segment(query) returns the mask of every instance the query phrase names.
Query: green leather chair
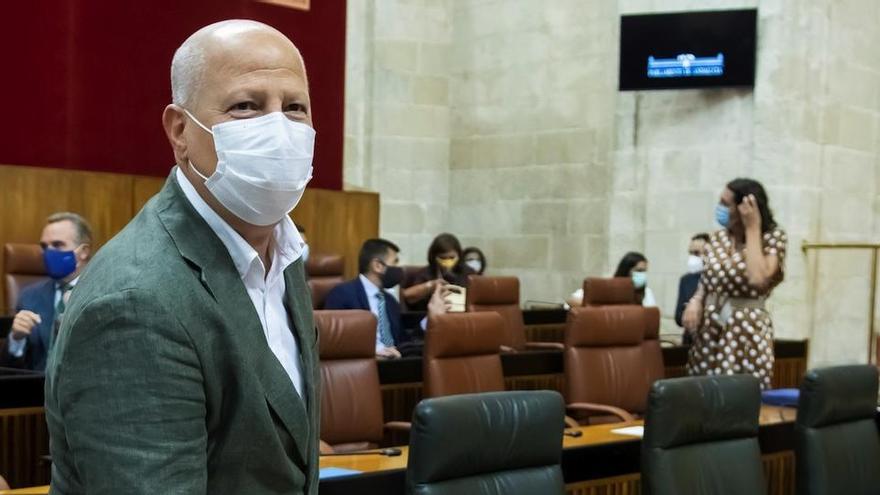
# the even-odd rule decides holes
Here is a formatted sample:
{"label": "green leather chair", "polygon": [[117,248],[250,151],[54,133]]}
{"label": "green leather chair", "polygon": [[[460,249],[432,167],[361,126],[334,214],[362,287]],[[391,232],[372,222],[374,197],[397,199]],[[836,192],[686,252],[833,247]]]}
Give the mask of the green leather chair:
{"label": "green leather chair", "polygon": [[761,396],[758,380],[746,375],[677,378],[656,381],[649,394],[642,448],[642,487],[645,495],[762,495],[767,493],[761,464],[758,431]]}
{"label": "green leather chair", "polygon": [[550,391],[520,391],[456,395],[423,400],[418,405],[413,414],[407,475],[407,493],[422,495],[551,495],[564,493],[564,483],[560,464],[561,460],[564,417],[564,403],[560,394]]}
{"label": "green leather chair", "polygon": [[878,369],[868,365],[854,365],[812,370],[807,373],[801,386],[796,424],[796,473],[797,493],[803,495],[863,495],[880,493],[880,437],[876,421],[878,393]]}

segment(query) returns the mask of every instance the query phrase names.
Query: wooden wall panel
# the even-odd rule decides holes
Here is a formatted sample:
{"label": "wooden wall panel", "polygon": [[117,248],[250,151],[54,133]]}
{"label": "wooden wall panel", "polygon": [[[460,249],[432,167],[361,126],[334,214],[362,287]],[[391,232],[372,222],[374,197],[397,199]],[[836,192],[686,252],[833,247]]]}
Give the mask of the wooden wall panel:
{"label": "wooden wall panel", "polygon": [[379,197],[377,193],[359,192],[344,192],[316,189],[308,189],[304,195],[302,200],[292,214],[295,221],[304,227],[312,253],[340,253],[345,255],[346,263],[346,277],[351,278],[357,274],[357,257],[361,244],[367,239],[377,237],[379,230]]}
{"label": "wooden wall panel", "polygon": [[32,408],[0,409],[0,473],[13,488],[47,484],[49,480],[50,473],[49,464],[42,460],[42,456],[49,455],[49,439],[44,410],[41,406]]}
{"label": "wooden wall panel", "polygon": [[[58,211],[72,211],[83,215],[92,225],[95,232],[95,240],[93,248],[97,249],[124,227],[128,222],[163,185],[165,178],[44,168],[0,165],[0,183],[3,187],[0,197],[0,247],[7,242],[37,243],[47,216]],[[374,193],[308,189],[292,217],[305,227],[312,252],[340,253],[346,256],[346,274],[353,277],[356,272],[357,254],[364,239],[378,236],[379,223],[379,195]],[[0,314],[8,314],[12,308],[5,308],[4,286],[0,283]],[[4,265],[0,248],[0,268]]]}
{"label": "wooden wall panel", "polygon": [[160,178],[141,176],[136,176],[133,181],[132,204],[132,209],[133,215],[136,215],[143,207],[149,199],[159,192],[164,185],[167,178]]}

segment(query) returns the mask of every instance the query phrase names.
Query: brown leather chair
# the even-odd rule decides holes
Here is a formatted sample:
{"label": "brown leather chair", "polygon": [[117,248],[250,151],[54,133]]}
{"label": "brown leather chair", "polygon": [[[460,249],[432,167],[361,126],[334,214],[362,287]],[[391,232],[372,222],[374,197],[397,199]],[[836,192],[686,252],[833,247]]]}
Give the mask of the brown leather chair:
{"label": "brown leather chair", "polygon": [[308,282],[312,295],[313,309],[322,309],[327,296],[332,289],[338,285],[344,282],[344,276],[345,260],[342,255],[332,254],[312,254],[307,262],[305,267],[308,277]]}
{"label": "brown leather chair", "polygon": [[505,385],[500,356],[500,347],[503,341],[504,325],[501,316],[494,312],[482,312],[478,313],[452,313],[430,316],[426,333],[423,361],[424,398],[459,394],[504,391]]}
{"label": "brown leather chair", "polygon": [[646,320],[651,318],[653,313],[637,305],[620,305],[599,307],[573,308],[569,314],[565,337],[565,352],[566,398],[570,410],[594,423],[617,419],[627,421],[644,413],[649,389],[655,380],[663,377],[662,358],[659,345],[645,346]]}
{"label": "brown leather chair", "polygon": [[522,310],[520,306],[520,283],[518,277],[491,277],[475,275],[468,275],[469,285],[467,291],[466,304],[468,312],[479,312],[492,311],[498,313],[504,321],[504,334],[503,345],[518,351],[529,349],[552,349],[563,350],[563,344],[556,342],[527,342]]}
{"label": "brown leather chair", "polygon": [[41,247],[37,244],[25,244],[7,243],[4,247],[4,267],[6,298],[6,312],[10,313],[14,311],[21,291],[28,286],[47,279]]}
{"label": "brown leather chair", "polygon": [[326,310],[314,312],[314,319],[319,332],[319,347],[322,382],[321,407],[321,440],[330,446],[333,452],[347,452],[377,448],[384,438],[385,428],[408,429],[408,423],[398,422],[384,423],[378,370],[375,358],[376,320],[372,313],[362,310]]}
{"label": "brown leather chair", "polygon": [[634,286],[631,279],[626,277],[603,278],[593,277],[589,277],[584,280],[583,285],[583,306],[599,306],[633,304],[637,304]]}

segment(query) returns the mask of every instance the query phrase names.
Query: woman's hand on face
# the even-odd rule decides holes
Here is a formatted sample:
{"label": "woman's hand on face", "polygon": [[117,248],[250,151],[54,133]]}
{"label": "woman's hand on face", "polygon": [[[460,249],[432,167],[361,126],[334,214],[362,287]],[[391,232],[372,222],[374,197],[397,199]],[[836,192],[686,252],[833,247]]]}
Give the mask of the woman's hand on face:
{"label": "woman's hand on face", "polygon": [[754,195],[747,195],[737,207],[738,212],[743,225],[747,231],[750,230],[755,230],[760,231],[762,226],[761,223],[762,221],[760,211],[758,207],[756,199]]}
{"label": "woman's hand on face", "polygon": [[682,322],[685,329],[689,331],[694,331],[698,329],[702,315],[702,304],[698,301],[690,301],[687,305],[682,318]]}

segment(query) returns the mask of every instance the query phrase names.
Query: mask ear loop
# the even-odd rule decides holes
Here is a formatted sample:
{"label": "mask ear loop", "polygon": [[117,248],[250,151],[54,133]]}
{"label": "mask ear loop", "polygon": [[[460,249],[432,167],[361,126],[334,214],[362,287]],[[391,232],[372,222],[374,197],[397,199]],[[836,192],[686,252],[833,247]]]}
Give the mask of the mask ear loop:
{"label": "mask ear loop", "polygon": [[[196,118],[186,109],[184,107],[183,111],[188,118],[190,119],[205,131],[213,136],[213,132],[209,129]],[[188,162],[190,169],[206,182],[210,178],[207,177],[198,170],[188,158]]]}
{"label": "mask ear loop", "polygon": [[203,124],[196,118],[186,109],[183,109],[183,112],[194,122],[200,127],[207,132],[213,136],[213,132]]}

